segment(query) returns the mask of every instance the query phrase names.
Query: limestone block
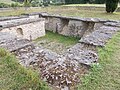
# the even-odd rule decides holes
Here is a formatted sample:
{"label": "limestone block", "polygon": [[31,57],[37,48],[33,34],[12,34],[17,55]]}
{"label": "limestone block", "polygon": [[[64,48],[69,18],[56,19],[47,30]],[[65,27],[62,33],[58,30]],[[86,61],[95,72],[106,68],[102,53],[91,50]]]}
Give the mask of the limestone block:
{"label": "limestone block", "polygon": [[30,15],[29,18],[34,19],[35,18],[39,18],[39,15]]}
{"label": "limestone block", "polygon": [[120,22],[108,22],[104,23],[104,25],[111,26],[120,27]]}
{"label": "limestone block", "polygon": [[70,36],[69,31],[68,25],[64,25],[61,30],[61,31],[60,33],[60,28],[58,33],[66,36]]}
{"label": "limestone block", "polygon": [[96,46],[105,46],[105,44],[109,41],[107,40],[111,39],[114,34],[118,31],[119,31],[119,28],[110,26],[102,26],[102,27],[97,30],[96,30],[90,34],[85,36],[86,37],[81,38],[80,42],[93,45]]}
{"label": "limestone block", "polygon": [[13,34],[12,34],[5,32],[0,32],[0,47],[4,48],[10,51],[11,52],[15,50],[17,50],[27,46],[30,45],[30,41],[25,39],[18,38]]}
{"label": "limestone block", "polygon": [[103,23],[95,23],[94,26],[94,30],[98,30],[99,28],[103,26]]}
{"label": "limestone block", "polygon": [[[67,33],[69,21],[68,19],[61,19],[61,22],[59,23],[57,23],[57,31],[60,35],[61,34],[63,33],[60,33],[66,31]],[[63,34],[64,35],[64,32]]]}
{"label": "limestone block", "polygon": [[45,22],[46,21],[36,21],[38,22],[34,22],[20,25],[6,28],[2,29],[1,33],[2,32],[10,32],[8,33],[13,34],[17,36],[18,37],[25,38],[23,39],[33,40],[37,38],[45,35],[45,26],[44,28],[45,24],[44,26]]}
{"label": "limestone block", "polygon": [[[78,37],[82,37],[86,29],[87,25],[87,24],[81,21],[70,20],[68,25],[68,29],[66,30],[68,30],[66,34],[66,36],[73,36]],[[64,30],[63,32],[65,32]]]}
{"label": "limestone block", "polygon": [[95,23],[93,22],[86,22],[87,24],[87,28],[83,36],[83,37],[90,34],[94,31],[94,27]]}
{"label": "limestone block", "polygon": [[46,21],[45,29],[50,31],[57,32],[58,24],[59,23],[61,23],[61,19],[57,18],[48,17],[47,16]]}

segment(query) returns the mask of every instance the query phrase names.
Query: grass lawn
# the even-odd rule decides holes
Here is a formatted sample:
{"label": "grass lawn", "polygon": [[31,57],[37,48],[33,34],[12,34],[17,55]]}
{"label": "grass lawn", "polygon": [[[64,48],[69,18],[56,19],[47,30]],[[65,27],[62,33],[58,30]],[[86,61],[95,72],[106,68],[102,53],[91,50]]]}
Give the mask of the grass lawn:
{"label": "grass lawn", "polygon": [[101,7],[105,7],[105,4],[68,4],[66,5],[62,5],[65,6],[90,6]]}
{"label": "grass lawn", "polygon": [[0,90],[48,90],[48,86],[42,81],[40,79],[38,73],[31,71],[33,70],[27,69],[26,69],[20,65],[18,63],[15,57],[7,52],[3,49],[0,48]]}
{"label": "grass lawn", "polygon": [[[68,4],[66,5],[62,5],[65,6],[90,6],[101,7],[105,7],[105,4]],[[120,4],[118,4],[118,7],[120,7]]]}
{"label": "grass lawn", "polygon": [[100,62],[99,66],[97,63],[97,65],[93,65],[91,69],[91,72],[88,74],[82,79],[83,83],[84,84],[80,85],[78,90],[120,90],[120,46],[119,48],[120,44],[120,31],[118,34],[113,37],[114,38],[110,40],[106,46],[107,47],[100,49],[99,47],[99,61],[100,59],[99,64]]}
{"label": "grass lawn", "polygon": [[41,37],[35,40],[35,44],[36,42],[37,44],[42,46],[46,48],[51,50],[60,54],[64,53],[67,49],[71,47],[77,43],[78,43],[79,39],[80,38],[70,37],[64,36],[59,34],[50,32],[51,31],[46,31],[46,35],[43,37]]}
{"label": "grass lawn", "polygon": [[[101,49],[101,48],[98,49],[99,57],[99,64],[92,65],[91,72],[84,77],[83,76],[82,82],[83,82],[81,86],[80,84],[78,90],[120,90],[120,46],[120,32],[118,32],[118,34],[113,37],[108,43],[105,48]],[[47,86],[42,83],[40,82],[43,82],[38,79],[39,76],[37,74],[30,70],[27,70],[22,67],[16,62],[14,57],[9,55],[5,55],[5,57],[3,52],[2,51],[2,56],[0,59],[0,88],[2,88],[4,90],[32,90],[29,88],[36,88],[36,90],[46,90]],[[59,14],[67,16],[73,16],[86,17],[99,18],[116,20],[120,20],[120,12],[116,12],[112,14],[108,14],[103,11],[84,10],[80,9],[79,10],[75,8],[68,8],[68,9],[61,7],[63,6],[59,6],[57,7],[39,8],[31,8],[26,11],[22,8],[21,8],[17,10],[6,11],[0,12],[0,16],[17,15],[18,15],[22,13],[41,12],[46,12],[54,14]],[[62,43],[66,46],[73,45],[79,40],[75,38],[67,38],[60,35],[54,34],[50,32],[47,32],[47,34],[45,37],[39,38],[36,41],[46,40],[52,42]],[[49,45],[49,43],[47,44],[42,43],[44,44],[45,48],[46,46],[45,45]]]}
{"label": "grass lawn", "polygon": [[8,11],[4,11],[0,12],[0,16],[4,16],[15,15],[21,15],[19,14],[24,13],[39,12],[47,12],[53,14],[58,14],[66,16],[72,16],[81,17],[85,17],[100,18],[107,19],[116,20],[120,20],[120,12],[116,12],[112,14],[108,14],[104,11],[106,10],[100,11],[99,9],[97,10],[91,10],[87,9],[89,10],[80,9],[79,7],[79,9],[72,7],[74,8],[70,7],[72,8],[65,8],[61,6],[50,6],[52,7],[47,7],[43,8],[39,7],[41,8],[30,8],[27,10],[23,9],[25,8],[20,8],[16,10],[12,9]]}

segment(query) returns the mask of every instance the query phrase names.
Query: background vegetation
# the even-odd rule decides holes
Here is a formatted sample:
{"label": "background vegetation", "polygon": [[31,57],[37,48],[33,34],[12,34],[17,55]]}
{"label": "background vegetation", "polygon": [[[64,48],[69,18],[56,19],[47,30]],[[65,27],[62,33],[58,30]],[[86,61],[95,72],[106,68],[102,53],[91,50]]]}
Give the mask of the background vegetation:
{"label": "background vegetation", "polygon": [[116,9],[118,6],[118,4],[119,0],[106,0],[106,9],[107,13],[113,13]]}

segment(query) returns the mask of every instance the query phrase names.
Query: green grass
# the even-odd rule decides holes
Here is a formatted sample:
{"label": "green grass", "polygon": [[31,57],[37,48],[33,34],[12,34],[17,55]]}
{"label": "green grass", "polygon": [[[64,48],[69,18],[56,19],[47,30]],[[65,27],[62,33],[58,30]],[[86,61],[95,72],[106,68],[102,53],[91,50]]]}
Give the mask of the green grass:
{"label": "green grass", "polygon": [[27,10],[23,9],[25,8],[20,8],[16,10],[12,9],[8,11],[4,11],[0,12],[0,16],[4,16],[17,15],[21,15],[19,14],[24,13],[39,12],[47,12],[53,14],[59,14],[65,16],[74,16],[79,17],[83,17],[87,18],[85,17],[92,18],[100,18],[107,19],[116,20],[120,20],[120,12],[116,12],[112,14],[107,14],[105,11],[105,10],[100,11],[98,7],[96,10],[91,10],[88,8],[89,9],[78,8],[80,9],[72,7],[70,8],[66,8],[62,6],[50,6],[52,7],[48,7],[42,8],[41,7],[35,8],[30,8]]}
{"label": "green grass", "polygon": [[37,45],[42,45],[44,47],[48,49],[52,49],[51,50],[60,54],[64,53],[67,49],[71,47],[77,43],[78,43],[79,39],[79,38],[65,36],[55,33],[48,31],[46,31],[46,35],[43,37],[41,37],[35,40],[36,43],[41,43]]}
{"label": "green grass", "polygon": [[24,68],[20,65],[18,63],[15,57],[9,53],[4,50],[5,49],[0,49],[0,90],[48,90],[48,86],[42,81],[40,79],[38,73],[34,72],[36,71],[33,72],[32,70]]}
{"label": "green grass", "polygon": [[101,7],[105,7],[105,4],[68,4],[66,5],[62,5],[65,6],[90,6]]}
{"label": "green grass", "polygon": [[60,35],[61,34],[54,33],[50,31],[46,31],[46,35],[43,37],[41,37],[35,40],[35,41],[44,40],[49,40],[50,42],[55,41],[53,42],[63,43],[65,45],[72,45],[76,44],[79,40],[79,38],[72,37]]}
{"label": "green grass", "polygon": [[[68,4],[66,5],[62,5],[65,6],[87,6],[100,7],[105,7],[105,4]],[[120,4],[118,4],[118,7],[120,7]]]}
{"label": "green grass", "polygon": [[120,32],[114,36],[107,44],[105,48],[100,48],[98,49],[99,57],[99,64],[96,64],[92,65],[92,67],[89,74],[86,74],[85,77],[82,78],[82,84],[80,85],[79,86],[78,90],[120,90],[120,52],[119,54],[120,48]]}

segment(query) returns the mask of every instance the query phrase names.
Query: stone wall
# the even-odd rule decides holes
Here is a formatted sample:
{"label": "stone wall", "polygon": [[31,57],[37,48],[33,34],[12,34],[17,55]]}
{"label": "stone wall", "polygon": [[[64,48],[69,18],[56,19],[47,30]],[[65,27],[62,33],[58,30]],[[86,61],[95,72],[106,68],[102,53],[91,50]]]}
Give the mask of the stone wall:
{"label": "stone wall", "polygon": [[25,38],[23,39],[33,40],[37,38],[45,35],[45,20],[43,19],[38,19],[40,18],[35,19],[25,18],[21,18],[23,19],[18,19],[12,20],[2,21],[0,22],[1,30],[0,32],[8,32],[17,36],[18,37]]}
{"label": "stone wall", "polygon": [[[52,85],[56,86],[61,88],[61,90],[70,90],[70,86],[74,86],[78,83],[80,82],[79,76],[83,75],[91,64],[98,63],[98,59],[99,59],[96,46],[97,47],[104,47],[109,40],[110,39],[119,31],[120,31],[120,22],[118,21],[114,21],[98,19],[88,18],[75,18],[71,17],[55,16],[51,16],[44,13],[40,14],[39,12],[39,17],[44,17],[46,19],[46,23],[45,28],[54,32],[56,32],[63,35],[70,36],[81,37],[80,41],[75,45],[67,50],[65,53],[61,54],[57,54],[57,53],[39,46],[37,46],[33,43],[32,43],[28,40],[19,38],[15,33],[10,33],[10,31],[6,32],[1,32],[4,31],[8,31],[3,29],[9,29],[13,24],[8,24],[10,23],[4,24],[0,24],[2,27],[0,34],[0,47],[6,48],[7,49],[15,54],[18,59],[20,64],[26,67],[33,66],[31,67],[36,68],[40,71],[41,77],[41,78]],[[42,28],[40,27],[39,18],[37,22],[34,17],[34,23],[32,20],[28,23],[29,22],[20,24],[20,23],[16,25],[14,24],[14,27],[18,27],[21,26],[25,27],[29,26],[27,30],[35,25],[39,25],[37,28]],[[18,31],[16,31],[19,34],[24,34],[24,32],[20,32],[22,28],[18,28]],[[14,29],[16,30],[16,28],[12,28]],[[31,32],[32,33],[27,33],[29,34],[33,33]],[[15,36],[11,35],[14,34]],[[38,24],[33,24],[36,23]],[[26,38],[29,39],[31,38]]]}
{"label": "stone wall", "polygon": [[80,38],[89,34],[93,32],[101,27],[105,25],[105,23],[110,22],[117,23],[119,22],[111,20],[107,20],[96,18],[86,18],[72,17],[68,17],[57,15],[52,15],[45,13],[38,13],[39,15],[39,17],[45,18],[45,29],[51,31],[67,36],[69,36],[80,37]]}
{"label": "stone wall", "polygon": [[67,19],[65,17],[64,19],[53,17],[46,17],[45,29],[48,30],[61,34],[67,36],[69,36],[82,37],[84,33],[88,28],[88,26],[86,22],[79,21]]}
{"label": "stone wall", "polygon": [[25,15],[21,15],[19,16],[3,16],[5,17],[0,16],[0,21],[4,21],[8,20],[19,19],[25,18],[29,17]]}

